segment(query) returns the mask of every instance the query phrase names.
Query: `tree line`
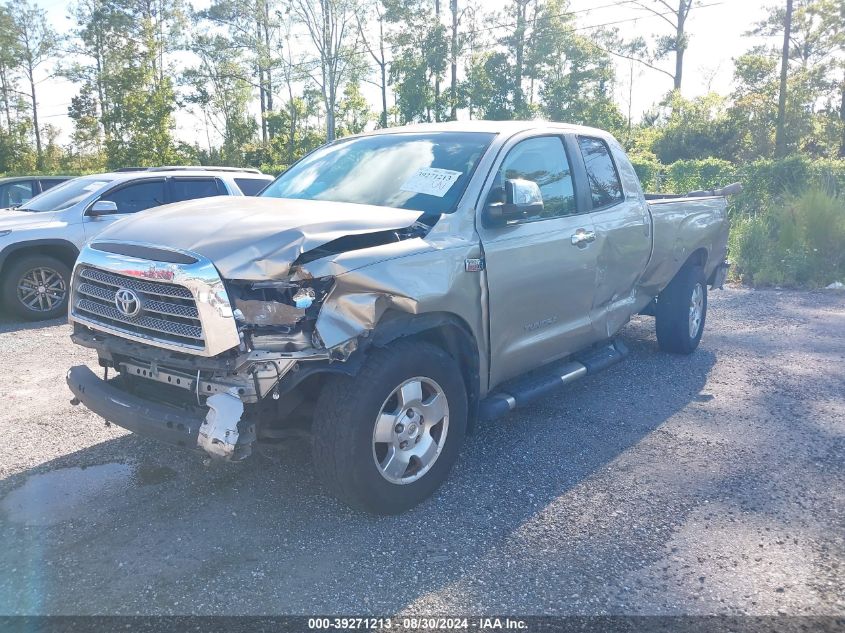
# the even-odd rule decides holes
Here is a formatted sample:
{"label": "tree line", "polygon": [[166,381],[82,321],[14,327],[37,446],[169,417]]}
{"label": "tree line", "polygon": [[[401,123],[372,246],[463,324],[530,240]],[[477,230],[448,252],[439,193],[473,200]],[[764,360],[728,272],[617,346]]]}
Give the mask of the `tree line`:
{"label": "tree line", "polygon": [[[591,26],[564,0],[510,0],[501,11],[489,11],[481,0],[214,0],[204,9],[194,10],[183,0],[74,0],[69,8],[73,32],[55,33],[42,9],[26,0],[15,0],[0,7],[0,172],[92,170],[130,166],[198,163],[281,168],[328,140],[376,127],[464,118],[509,119],[538,118],[597,126],[614,132],[633,154],[663,162],[710,157],[738,161],[800,153],[812,157],[845,157],[845,0],[778,0],[747,31],[771,43],[752,48],[734,60],[732,93],[684,99],[685,53],[693,46],[712,46],[689,32],[690,16],[707,9],[706,0],[596,0],[601,7],[632,8],[652,17],[653,36],[630,39],[625,21]],[[635,68],[651,68],[665,76],[666,90],[642,116],[615,99],[626,78],[617,76],[618,60],[631,64],[630,97]],[[69,144],[59,144],[60,130],[38,117],[40,92],[50,90],[50,77],[65,77],[75,87],[67,106],[72,125]],[[189,108],[201,119],[206,136],[188,141],[177,138],[175,112]],[[366,87],[379,98],[373,104],[365,97]]]}

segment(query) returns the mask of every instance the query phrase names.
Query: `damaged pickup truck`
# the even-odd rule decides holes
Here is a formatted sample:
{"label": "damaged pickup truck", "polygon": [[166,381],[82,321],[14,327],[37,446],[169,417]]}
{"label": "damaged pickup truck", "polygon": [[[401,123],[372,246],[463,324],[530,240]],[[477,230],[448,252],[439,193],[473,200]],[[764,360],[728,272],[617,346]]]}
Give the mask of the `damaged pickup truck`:
{"label": "damaged pickup truck", "polygon": [[71,367],[66,379],[75,399],[108,421],[143,435],[229,461],[247,459],[256,443],[277,441],[293,431],[311,433],[316,472],[333,492],[353,506],[380,513],[399,513],[424,500],[445,480],[471,424],[502,415],[557,387],[612,365],[626,354],[616,335],[635,313],[655,315],[658,343],[664,351],[688,355],[697,348],[705,325],[708,287],[721,287],[727,271],[728,216],[724,190],[661,198],[646,195],[623,149],[610,135],[595,129],[537,122],[472,122],[396,128],[336,141],[307,155],[254,198],[200,199],[139,213],[107,229],[82,251],[73,272],[70,311],[74,342],[97,351],[103,379],[85,366]]}

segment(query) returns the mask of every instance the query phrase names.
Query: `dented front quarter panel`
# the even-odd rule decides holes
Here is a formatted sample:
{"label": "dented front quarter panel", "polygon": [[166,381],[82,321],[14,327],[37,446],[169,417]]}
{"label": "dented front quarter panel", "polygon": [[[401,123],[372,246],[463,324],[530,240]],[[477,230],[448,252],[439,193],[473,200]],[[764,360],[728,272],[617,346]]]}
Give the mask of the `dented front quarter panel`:
{"label": "dented front quarter panel", "polygon": [[487,376],[485,283],[482,272],[466,272],[466,260],[482,257],[480,243],[472,223],[466,221],[466,214],[443,215],[425,238],[416,238],[341,254],[305,265],[300,274],[314,277],[335,276],[335,284],[323,304],[316,322],[316,330],[325,347],[333,348],[357,337],[368,336],[379,324],[387,312],[415,315],[435,313],[450,314],[464,322],[472,334],[478,351],[480,375],[484,384]]}

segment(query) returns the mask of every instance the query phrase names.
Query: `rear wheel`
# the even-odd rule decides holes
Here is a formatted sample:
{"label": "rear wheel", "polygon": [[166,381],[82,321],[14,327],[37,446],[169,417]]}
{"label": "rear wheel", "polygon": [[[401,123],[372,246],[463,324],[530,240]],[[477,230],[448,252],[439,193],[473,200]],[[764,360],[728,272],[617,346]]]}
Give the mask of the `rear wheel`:
{"label": "rear wheel", "polygon": [[690,354],[696,350],[702,337],[705,325],[707,310],[707,284],[703,268],[699,266],[685,266],[658,297],[656,308],[656,329],[659,346],[663,351],[680,354]]}
{"label": "rear wheel", "polygon": [[39,255],[31,255],[9,264],[4,274],[2,293],[4,305],[15,315],[26,320],[35,321],[57,318],[66,314],[71,271],[63,262],[52,257]]}
{"label": "rear wheel", "polygon": [[446,478],[456,458],[466,432],[467,398],[462,376],[454,360],[441,349],[424,342],[398,342],[386,348],[374,350],[355,377],[332,377],[325,385],[318,400],[313,423],[315,469],[321,479],[336,496],[353,507],[380,514],[395,514],[415,506],[433,493]]}

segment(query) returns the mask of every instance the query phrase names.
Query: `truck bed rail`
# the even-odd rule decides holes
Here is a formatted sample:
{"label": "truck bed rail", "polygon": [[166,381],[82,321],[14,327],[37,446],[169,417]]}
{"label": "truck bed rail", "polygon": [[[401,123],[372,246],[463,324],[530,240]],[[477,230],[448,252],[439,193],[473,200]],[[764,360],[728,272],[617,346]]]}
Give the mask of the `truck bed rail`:
{"label": "truck bed rail", "polygon": [[645,194],[646,201],[654,201],[705,197],[726,197],[742,193],[743,189],[742,183],[736,182],[719,189],[711,190],[702,190],[694,191],[684,194]]}

